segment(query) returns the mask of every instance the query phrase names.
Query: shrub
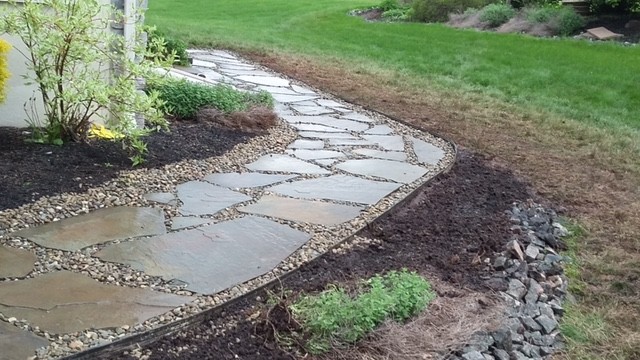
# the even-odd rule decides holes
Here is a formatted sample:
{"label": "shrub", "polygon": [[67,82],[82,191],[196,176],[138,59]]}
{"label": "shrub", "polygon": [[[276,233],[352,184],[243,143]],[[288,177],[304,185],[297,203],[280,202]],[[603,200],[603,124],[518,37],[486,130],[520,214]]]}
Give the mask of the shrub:
{"label": "shrub", "polygon": [[470,8],[480,8],[486,5],[491,1],[487,0],[415,0],[412,6],[413,12],[412,19],[416,21],[427,22],[447,22],[450,13],[461,13]]}
{"label": "shrub", "polygon": [[386,12],[390,10],[398,9],[400,7],[397,0],[384,0],[379,4],[378,8],[384,12]]}
{"label": "shrub", "polygon": [[410,9],[394,9],[386,11],[382,14],[382,18],[389,21],[403,21],[407,20],[411,18],[412,10],[411,12],[412,9],[408,8]]}
{"label": "shrub", "polygon": [[550,7],[531,7],[524,10],[526,17],[529,22],[536,23],[546,23],[557,16],[559,9]]}
{"label": "shrub", "polygon": [[510,5],[504,4],[489,4],[481,10],[480,21],[487,23],[491,27],[497,27],[505,23],[511,19],[516,13],[514,9]]}
{"label": "shrub", "polygon": [[578,14],[571,8],[563,8],[558,11],[557,16],[551,20],[551,24],[559,35],[564,36],[569,36],[575,33],[583,27],[586,23],[584,18]]}
{"label": "shrub", "polygon": [[[145,27],[145,31],[146,31],[150,40],[148,44],[149,51],[154,54],[160,53],[161,56],[172,61],[175,64],[183,66],[189,66],[189,60],[186,43],[181,40],[173,38],[156,29],[155,27]],[[157,45],[157,44],[161,45],[160,50]]]}
{"label": "shrub", "polygon": [[0,39],[0,104],[5,100],[6,93],[5,92],[6,83],[10,75],[8,69],[7,54],[10,49],[10,45],[6,42]]}
{"label": "shrub", "polygon": [[160,99],[164,101],[164,109],[169,113],[178,119],[195,119],[198,110],[208,107],[214,108],[226,113],[246,110],[253,106],[261,106],[273,107],[273,101],[271,95],[267,92],[252,93],[239,91],[225,85],[209,85],[196,83],[185,80],[167,79],[166,80],[150,85],[149,90],[157,92]]}
{"label": "shrub", "polygon": [[290,306],[291,311],[294,317],[301,325],[303,334],[297,334],[305,344],[306,350],[312,353],[321,353],[330,349],[332,345],[347,345],[355,342],[377,327],[386,319],[392,319],[400,322],[406,320],[422,311],[435,296],[428,282],[417,274],[405,269],[401,271],[392,271],[383,276],[378,275],[366,281],[363,286],[354,297],[350,296],[345,289],[334,286],[319,294],[303,296]]}

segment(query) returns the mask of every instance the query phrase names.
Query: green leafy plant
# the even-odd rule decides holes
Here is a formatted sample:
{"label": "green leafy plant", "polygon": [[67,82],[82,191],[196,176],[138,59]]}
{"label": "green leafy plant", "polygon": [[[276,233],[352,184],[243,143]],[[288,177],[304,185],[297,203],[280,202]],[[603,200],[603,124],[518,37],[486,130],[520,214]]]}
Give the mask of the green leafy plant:
{"label": "green leafy plant", "polygon": [[397,0],[384,0],[379,4],[378,8],[381,10],[385,12],[391,10],[397,9],[400,7]]}
{"label": "green leafy plant", "polygon": [[399,9],[394,9],[383,12],[382,17],[384,19],[388,21],[405,21],[411,19],[412,15],[413,12],[411,8],[397,8]]}
{"label": "green leafy plant", "polygon": [[177,65],[185,66],[189,66],[189,59],[187,51],[187,46],[184,41],[168,36],[154,27],[149,26],[144,28],[150,40],[148,44],[148,51],[153,54],[160,54],[165,60],[170,61]]}
{"label": "green leafy plant", "polygon": [[556,30],[559,35],[564,36],[569,36],[575,33],[584,26],[586,22],[584,18],[580,15],[576,13],[573,9],[569,8],[560,9],[555,18],[551,20],[553,26]]}
{"label": "green leafy plant", "polygon": [[303,340],[305,349],[310,352],[316,354],[328,351],[333,346],[340,346],[354,343],[378,326],[387,319],[392,319],[399,322],[404,321],[420,312],[435,298],[435,294],[426,280],[417,274],[404,269],[400,271],[392,271],[384,275],[377,275],[364,282],[355,296],[350,296],[344,288],[332,286],[320,294],[303,296],[289,307],[294,317],[301,325],[303,334],[293,335]]}
{"label": "green leafy plant", "polygon": [[559,10],[558,8],[552,7],[529,7],[524,10],[524,12],[528,21],[534,23],[546,23],[556,16]]}
{"label": "green leafy plant", "polygon": [[151,90],[157,92],[159,97],[164,103],[164,109],[173,116],[179,119],[193,119],[198,110],[207,107],[213,107],[225,113],[229,113],[237,111],[243,111],[253,106],[265,106],[271,108],[273,107],[273,100],[271,96],[268,92],[263,91],[256,93],[245,92],[237,90],[225,85],[206,85],[188,81],[183,79],[179,80],[175,79],[167,79],[156,83],[149,86]]}
{"label": "green leafy plant", "polygon": [[6,83],[10,75],[8,69],[7,55],[11,48],[11,46],[4,40],[0,39],[0,104],[4,101],[6,95],[5,92]]}
{"label": "green leafy plant", "polygon": [[480,21],[487,23],[491,27],[497,27],[505,23],[515,16],[516,12],[510,5],[504,4],[489,4],[481,10]]}
{"label": "green leafy plant", "polygon": [[[146,149],[138,144],[143,133],[137,129],[135,115],[141,116],[155,123],[163,123],[163,115],[159,109],[162,104],[156,93],[145,94],[137,89],[137,79],[151,78],[155,76],[154,68],[160,64],[146,60],[158,58],[146,51],[139,32],[135,43],[125,41],[124,37],[108,31],[110,18],[105,16],[105,10],[113,11],[117,21],[123,21],[123,15],[110,8],[106,9],[96,0],[26,0],[21,4],[11,1],[12,8],[0,19],[0,31],[16,35],[25,43],[27,50],[23,52],[29,72],[26,76],[27,83],[36,83],[38,90],[27,107],[27,116],[40,141],[57,144],[67,141],[86,141],[93,120],[100,118],[116,132],[122,134],[123,147],[139,156],[135,162],[140,162]],[[44,119],[34,110],[38,95],[44,107]],[[138,54],[143,60],[137,61],[130,53]]]}
{"label": "green leafy plant", "polygon": [[491,1],[488,0],[414,0],[412,7],[413,10],[412,15],[413,20],[423,22],[445,22],[449,19],[449,14],[465,12],[464,11],[469,8],[480,8],[486,5]]}

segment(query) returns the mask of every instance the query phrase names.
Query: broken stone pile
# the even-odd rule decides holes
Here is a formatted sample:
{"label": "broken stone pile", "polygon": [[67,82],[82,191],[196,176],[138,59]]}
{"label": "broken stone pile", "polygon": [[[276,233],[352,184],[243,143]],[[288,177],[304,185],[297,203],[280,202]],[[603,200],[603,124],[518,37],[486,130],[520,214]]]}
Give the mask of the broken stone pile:
{"label": "broken stone pile", "polygon": [[563,274],[563,266],[564,258],[555,251],[562,246],[561,238],[569,234],[568,230],[559,223],[555,212],[530,201],[525,203],[515,203],[512,209],[507,211],[512,227],[514,237],[507,245],[505,251],[495,255],[492,265],[496,273],[486,284],[493,288],[501,290],[500,295],[506,300],[508,317],[496,331],[477,333],[467,346],[453,358],[468,360],[506,360],[547,359],[562,346],[557,323],[564,312],[562,303],[567,293],[567,279]]}

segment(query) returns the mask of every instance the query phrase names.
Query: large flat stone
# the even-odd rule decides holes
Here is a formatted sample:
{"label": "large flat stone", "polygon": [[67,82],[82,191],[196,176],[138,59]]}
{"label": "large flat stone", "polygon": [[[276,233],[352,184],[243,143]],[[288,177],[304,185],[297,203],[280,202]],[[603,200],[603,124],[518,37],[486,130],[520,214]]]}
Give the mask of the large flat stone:
{"label": "large flat stone", "polygon": [[176,279],[188,284],[187,289],[201,293],[212,294],[264,274],[271,270],[303,244],[310,239],[310,235],[266,219],[252,216],[241,218],[195,229],[172,233],[166,235],[111,245],[96,254],[103,260],[127,264],[150,275],[160,276],[168,280]]}
{"label": "large flat stone", "polygon": [[339,119],[333,117],[327,116],[283,116],[284,120],[291,124],[306,123],[326,126],[335,128],[339,129],[343,131],[347,131],[360,132],[369,129],[369,125],[359,122],[351,120]]}
{"label": "large flat stone", "polygon": [[273,94],[294,95],[300,95],[300,94],[289,88],[279,87],[263,86],[259,86],[258,89],[269,92],[269,93]]}
{"label": "large flat stone", "polygon": [[402,161],[406,161],[407,156],[404,152],[390,151],[383,151],[371,149],[357,149],[352,151],[353,153],[369,157],[389,160]]}
{"label": "large flat stone", "polygon": [[422,167],[402,162],[378,159],[359,159],[355,160],[349,160],[335,166],[338,168],[354,174],[366,176],[373,176],[390,180],[402,183],[410,183],[416,180],[426,173],[426,169]]}
{"label": "large flat stone", "polygon": [[279,194],[293,197],[311,199],[320,199],[344,201],[365,204],[375,204],[381,199],[401,186],[400,184],[387,182],[374,181],[346,175],[336,175],[322,178],[304,180],[278,185],[268,188],[268,190]]}
{"label": "large flat stone", "polygon": [[221,67],[219,71],[220,71],[228,75],[233,77],[243,75],[262,76],[266,77],[270,77],[273,75],[269,73],[264,71],[263,71],[252,69],[235,69],[227,67]]}
{"label": "large flat stone", "polygon": [[432,165],[436,165],[444,157],[445,153],[443,150],[437,147],[422,140],[412,138],[413,149],[417,157],[419,162]]}
{"label": "large flat stone", "polygon": [[37,349],[48,346],[49,342],[45,339],[37,336],[32,333],[22,330],[10,324],[0,321],[0,359],[5,360],[25,360],[34,356]]}
{"label": "large flat stone", "polygon": [[178,199],[183,203],[179,210],[182,215],[210,215],[233,205],[246,201],[251,200],[251,197],[228,189],[205,182],[197,181],[191,181],[177,186]]}
{"label": "large flat stone", "polygon": [[193,301],[193,297],[180,296],[149,290],[102,284],[84,275],[66,271],[44,274],[35,278],[11,282],[0,283],[0,311],[7,317],[11,316],[28,320],[32,326],[39,326],[41,330],[57,334],[76,332],[91,328],[107,328],[125,325],[131,326],[171,310],[179,305]]}
{"label": "large flat stone", "polygon": [[315,92],[313,90],[303,87],[296,85],[291,85],[291,88],[298,93],[305,94],[315,94]]}
{"label": "large flat stone", "polygon": [[288,80],[276,77],[255,76],[249,75],[243,75],[237,77],[237,79],[248,82],[260,85],[280,87],[287,87],[290,85]]}
{"label": "large flat stone", "polygon": [[352,140],[358,140],[358,138],[353,136],[348,133],[328,133],[320,132],[304,131],[300,131],[299,134],[301,137],[308,138],[337,140],[338,139],[343,140],[347,139]]}
{"label": "large flat stone", "polygon": [[313,100],[317,98],[317,96],[311,95],[292,95],[273,93],[272,95],[275,100],[282,103],[294,103]]}
{"label": "large flat stone", "polygon": [[341,108],[346,106],[342,104],[333,100],[325,99],[320,99],[316,101],[318,104],[326,107],[335,108]]}
{"label": "large flat stone", "polygon": [[352,138],[351,139],[347,138],[342,139],[340,138],[330,138],[329,140],[328,138],[329,144],[329,145],[334,146],[363,146],[374,145],[370,141],[362,139]]}
{"label": "large flat stone", "polygon": [[387,135],[392,133],[393,131],[394,130],[387,125],[375,125],[374,127],[366,131],[365,130],[365,134],[372,135]]}
{"label": "large flat stone", "polygon": [[341,152],[332,150],[316,150],[298,149],[296,150],[287,150],[287,154],[288,153],[302,159],[307,160],[314,160],[323,159],[338,158],[345,157],[345,154]]}
{"label": "large flat stone", "polygon": [[328,171],[318,166],[287,155],[277,154],[272,154],[263,156],[251,164],[245,165],[248,169],[256,171],[267,171],[282,172],[304,174],[328,174]]}
{"label": "large flat stone", "polygon": [[310,106],[298,104],[291,105],[294,110],[304,115],[322,115],[331,114],[335,112],[331,109],[316,105],[310,105]]}
{"label": "large flat stone", "polygon": [[344,133],[345,131],[346,130],[322,125],[315,124],[295,123],[289,125],[295,128],[299,131],[306,131],[321,132],[340,133]]}
{"label": "large flat stone", "polygon": [[343,115],[340,117],[343,118],[353,120],[366,123],[371,123],[375,122],[374,120],[367,116],[363,114],[353,112],[355,113],[351,113]]}
{"label": "large flat stone", "polygon": [[37,259],[36,255],[26,250],[19,249],[2,246],[0,246],[0,278],[6,278],[23,277],[29,274],[33,269]]}
{"label": "large flat stone", "polygon": [[323,149],[324,147],[324,141],[320,140],[314,140],[298,139],[291,143],[288,147],[288,148],[293,149]]}
{"label": "large flat stone", "polygon": [[378,145],[386,150],[395,151],[404,151],[404,144],[403,137],[399,135],[363,135],[362,137],[367,140]]}
{"label": "large flat stone", "polygon": [[286,175],[266,174],[245,172],[247,173],[222,173],[212,174],[205,177],[205,180],[218,185],[230,188],[252,188],[270,185],[291,179],[296,178],[298,175]]}
{"label": "large flat stone", "polygon": [[14,235],[28,239],[44,247],[70,251],[76,251],[89,246],[120,239],[143,236],[162,234],[166,232],[163,213],[160,209],[137,207],[113,207],[94,211],[81,215],[29,229],[18,231]]}
{"label": "large flat stone", "polygon": [[293,221],[311,223],[331,226],[346,222],[358,216],[363,207],[356,206],[350,206],[325,202],[296,199],[271,196],[263,196],[258,202],[238,209],[242,212],[270,216]]}
{"label": "large flat stone", "polygon": [[162,192],[160,193],[149,193],[144,196],[145,199],[149,201],[158,203],[175,205],[176,201],[176,196],[172,193]]}
{"label": "large flat stone", "polygon": [[212,220],[198,217],[174,217],[172,220],[171,230],[178,230],[186,228],[191,227],[207,224]]}

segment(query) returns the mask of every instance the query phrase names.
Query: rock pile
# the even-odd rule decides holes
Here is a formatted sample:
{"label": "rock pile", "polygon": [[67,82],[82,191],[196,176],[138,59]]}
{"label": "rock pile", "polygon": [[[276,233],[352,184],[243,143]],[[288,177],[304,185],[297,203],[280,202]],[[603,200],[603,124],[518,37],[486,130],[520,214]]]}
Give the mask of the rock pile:
{"label": "rock pile", "polygon": [[564,258],[555,251],[563,246],[561,238],[569,234],[568,230],[559,223],[555,212],[530,201],[525,203],[515,203],[507,213],[512,224],[513,239],[508,243],[505,250],[494,257],[492,264],[495,273],[491,278],[486,280],[487,285],[499,291],[507,304],[507,319],[496,331],[479,333],[453,358],[468,360],[506,360],[545,359],[562,346],[557,323],[564,312],[562,303],[567,293],[567,279],[563,274],[563,266]]}

